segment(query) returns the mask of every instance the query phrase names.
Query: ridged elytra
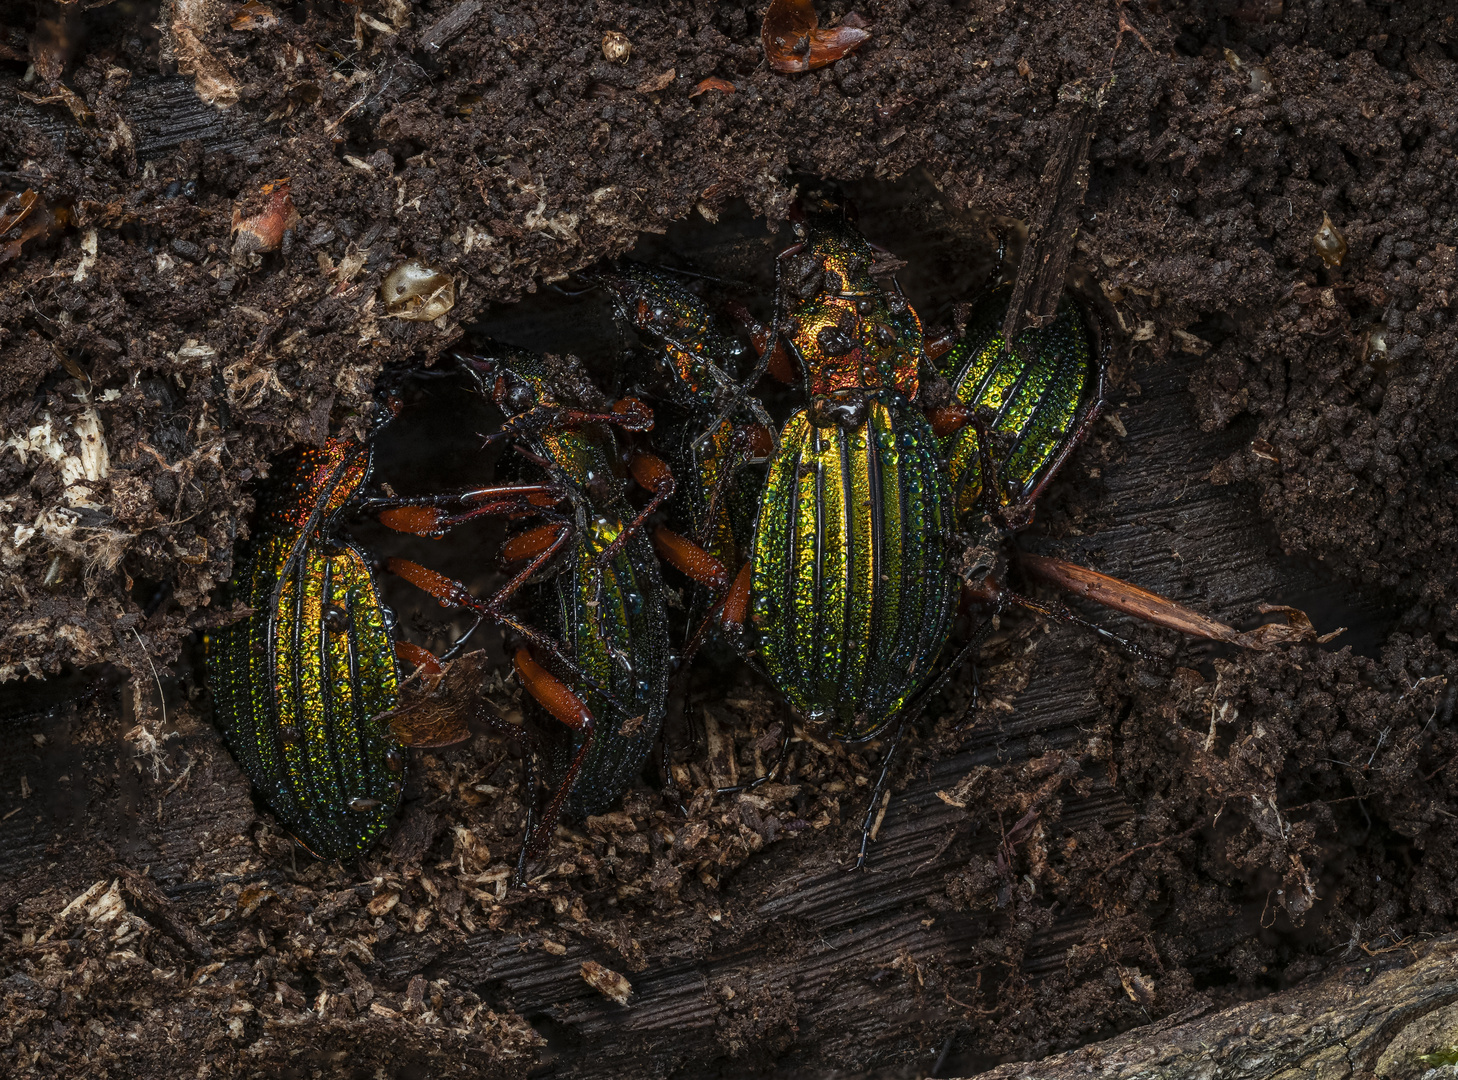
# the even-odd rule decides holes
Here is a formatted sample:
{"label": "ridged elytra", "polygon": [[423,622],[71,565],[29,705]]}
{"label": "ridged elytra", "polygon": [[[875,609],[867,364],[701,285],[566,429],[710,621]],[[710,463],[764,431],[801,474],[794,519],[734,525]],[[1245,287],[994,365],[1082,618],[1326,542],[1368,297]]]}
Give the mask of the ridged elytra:
{"label": "ridged elytra", "polygon": [[949,557],[954,511],[935,436],[917,401],[924,354],[921,322],[897,288],[883,289],[873,275],[877,253],[845,220],[820,215],[796,225],[800,243],[785,253],[785,340],[802,368],[807,402],[783,427],[760,502],[750,559],[749,620],[743,640],[797,713],[842,741],[873,739],[901,718],[909,702],[931,679],[949,636],[960,588]]}
{"label": "ridged elytra", "polygon": [[[529,591],[528,601],[542,630],[562,643],[588,681],[569,680],[596,720],[587,752],[561,803],[562,812],[577,820],[612,810],[640,773],[662,727],[668,701],[671,653],[660,568],[647,535],[631,525],[637,513],[628,500],[620,443],[610,425],[592,424],[565,428],[523,429],[516,439],[546,465],[525,467],[525,474],[535,473],[561,486],[572,533],[556,571]],[[490,377],[510,379],[514,389],[530,388],[532,398],[517,393],[516,416],[561,406],[563,384],[585,379],[571,357],[546,357],[517,349],[502,349],[470,359]],[[559,787],[587,737],[540,715],[537,730],[549,789]],[[620,549],[604,562],[600,556],[622,537]],[[564,379],[564,367],[570,367],[574,378]]]}
{"label": "ridged elytra", "polygon": [[[728,548],[711,533],[698,555],[680,545],[659,547],[680,570],[711,589],[726,629],[803,720],[842,742],[859,742],[892,732],[862,834],[861,861],[900,731],[952,665],[944,661],[963,584],[982,584],[1002,531],[1024,523],[1039,492],[1098,412],[1098,390],[1089,395],[1090,349],[1047,350],[1022,340],[1011,359],[974,336],[962,340],[947,361],[955,392],[968,395],[940,440],[922,396],[922,378],[936,377],[918,314],[879,263],[880,256],[850,224],[842,207],[825,203],[796,223],[797,242],[778,257],[774,323],[765,331],[740,314],[761,355],[754,371],[733,393],[692,393],[709,425],[693,444],[727,475],[743,464],[724,455],[724,427],[764,411],[747,393],[785,349],[801,371],[802,403],[783,427],[759,492],[747,562],[728,588],[729,572],[704,573],[704,564]],[[691,357],[694,371],[713,369],[712,339],[698,307],[657,286],[648,305],[626,303],[606,274],[621,314],[664,346],[665,370],[680,374]],[[1024,518],[991,515],[979,486],[983,461],[1011,483],[1008,500]],[[1047,339],[1069,331],[1062,316]],[[681,377],[676,396],[693,390]]]}
{"label": "ridged elytra", "polygon": [[[578,819],[611,810],[641,770],[665,717],[671,661],[659,566],[641,526],[671,492],[671,475],[659,459],[643,454],[649,474],[667,482],[662,493],[638,511],[625,497],[627,467],[616,431],[646,432],[653,424],[653,412],[636,399],[606,400],[574,358],[493,345],[478,353],[456,354],[458,362],[503,414],[502,427],[488,438],[506,440],[520,453],[508,454],[504,482],[455,494],[373,498],[366,505],[389,528],[424,536],[440,536],[477,518],[517,519],[527,524],[499,547],[509,580],[488,597],[476,597],[462,584],[410,560],[390,558],[388,568],[451,608],[460,608],[505,627],[518,639],[512,664],[532,723],[526,737],[532,749],[527,837],[517,871],[546,848],[562,813]],[[534,787],[542,772],[553,791],[546,807],[538,807]],[[481,718],[498,731],[520,738],[520,726]],[[533,617],[518,617],[523,599],[533,610]]]}
{"label": "ridged elytra", "polygon": [[370,470],[369,449],[355,441],[330,438],[322,448],[305,448],[279,461],[261,498],[252,536],[227,591],[255,611],[244,619],[206,635],[205,646],[215,722],[260,799],[299,842],[320,858],[344,858],[361,853],[390,826],[404,779],[404,758],[382,715],[395,706],[399,681],[392,637],[369,565],[357,547],[332,535],[333,524],[365,484]]}
{"label": "ridged elytra", "polygon": [[1011,290],[1007,285],[986,291],[973,305],[962,337],[937,362],[937,368],[951,383],[955,398],[970,409],[979,421],[941,440],[960,521],[968,528],[983,502],[983,459],[995,470],[999,490],[992,494],[1003,507],[1014,507],[1032,497],[1060,463],[1060,454],[1097,391],[1092,387],[1101,370],[1096,341],[1101,337],[1071,299],[1064,298],[1048,326],[1026,330],[1010,350],[1001,331]]}

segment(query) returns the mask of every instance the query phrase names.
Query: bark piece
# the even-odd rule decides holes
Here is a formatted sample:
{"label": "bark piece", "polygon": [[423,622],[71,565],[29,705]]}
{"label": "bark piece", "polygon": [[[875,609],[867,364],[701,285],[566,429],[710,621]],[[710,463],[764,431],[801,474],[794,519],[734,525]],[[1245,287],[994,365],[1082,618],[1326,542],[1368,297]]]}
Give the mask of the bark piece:
{"label": "bark piece", "polygon": [[1192,1009],[1112,1039],[1032,1063],[1007,1064],[977,1075],[976,1080],[1071,1080],[1096,1075],[1102,1080],[1179,1080],[1194,1076],[1220,1077],[1224,1080],[1265,1080],[1269,1078],[1376,1076],[1389,1080],[1408,1080],[1452,1059],[1458,1031],[1458,934],[1436,939],[1405,966],[1382,971],[1383,964],[1406,954],[1394,953],[1348,966],[1326,978],[1271,997],[1212,1013]]}

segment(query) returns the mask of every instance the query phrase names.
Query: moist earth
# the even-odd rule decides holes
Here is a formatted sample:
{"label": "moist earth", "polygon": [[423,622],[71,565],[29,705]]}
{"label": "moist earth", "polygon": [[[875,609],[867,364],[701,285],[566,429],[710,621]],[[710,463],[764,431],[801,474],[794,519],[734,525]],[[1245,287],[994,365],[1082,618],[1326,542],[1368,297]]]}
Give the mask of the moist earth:
{"label": "moist earth", "polygon": [[[832,66],[792,77],[768,69],[753,4],[360,3],[117,3],[7,11],[0,22],[0,189],[37,195],[40,235],[0,237],[0,743],[0,1060],[12,1075],[551,1075],[949,1074],[1042,1055],[1194,1007],[1262,995],[1364,954],[1378,958],[1455,927],[1458,641],[1458,375],[1452,297],[1458,285],[1458,20],[1449,4],[1209,3],[866,3],[871,40]],[[838,747],[801,730],[778,781],[736,798],[711,789],[767,767],[789,718],[763,686],[727,658],[707,657],[669,734],[678,806],[653,770],[617,811],[562,830],[526,890],[507,887],[523,820],[520,748],[490,736],[415,757],[402,820],[384,843],[350,865],[313,863],[257,806],[210,724],[197,636],[237,614],[220,596],[268,464],[290,446],[366,431],[382,370],[431,368],[480,327],[526,344],[581,348],[606,372],[615,346],[599,300],[562,297],[576,271],[630,251],[767,288],[776,235],[798,192],[833,182],[859,201],[866,233],[909,262],[902,280],[929,321],[953,319],[1008,235],[1014,263],[1073,96],[1099,103],[1070,283],[1112,329],[1111,414],[1063,472],[1022,543],[1125,576],[1243,627],[1261,620],[1260,601],[1302,606],[1330,640],[1256,654],[1194,644],[1083,608],[1150,656],[1023,616],[1005,618],[912,741],[866,875],[842,872],[885,747]],[[452,305],[429,322],[402,318],[381,286],[410,257],[450,275]],[[625,1008],[581,972],[589,960],[634,986]],[[419,609],[405,621],[428,636],[442,620]],[[607,32],[630,42],[626,59],[605,58]],[[488,690],[510,711],[513,688],[500,678]],[[420,491],[438,476],[396,465]]]}

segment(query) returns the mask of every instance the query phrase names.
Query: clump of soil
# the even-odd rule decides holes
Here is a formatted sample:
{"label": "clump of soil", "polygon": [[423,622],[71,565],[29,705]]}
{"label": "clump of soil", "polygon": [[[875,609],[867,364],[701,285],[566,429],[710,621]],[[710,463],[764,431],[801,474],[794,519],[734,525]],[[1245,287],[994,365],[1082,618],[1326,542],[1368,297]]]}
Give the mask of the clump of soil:
{"label": "clump of soil", "polygon": [[[0,677],[114,674],[89,698],[58,710],[20,689],[0,720],[1,1059],[13,1073],[353,1071],[358,1065],[518,1075],[547,1059],[565,1076],[620,1072],[929,1069],[1037,1056],[1192,1005],[1267,992],[1330,962],[1454,928],[1454,648],[1458,635],[1453,292],[1458,288],[1458,27],[1445,3],[1337,10],[1303,3],[1193,6],[871,3],[871,40],[829,68],[789,78],[764,64],[755,6],[399,3],[248,5],[183,1],[6,16],[0,28],[0,187],[66,211],[0,265]],[[487,737],[416,759],[405,816],[386,843],[350,867],[307,863],[259,811],[210,725],[189,642],[209,624],[267,464],[287,446],[364,430],[381,368],[430,366],[480,319],[521,328],[537,318],[520,298],[654,237],[684,266],[716,219],[783,220],[800,182],[837,181],[863,201],[866,233],[911,262],[902,280],[935,320],[991,260],[990,227],[1029,218],[1071,91],[1100,100],[1072,280],[1115,331],[1113,413],[1051,491],[1025,544],[1062,552],[1246,625],[1262,599],[1306,606],[1333,644],[1240,656],[1112,622],[1159,657],[1149,662],[1027,618],[1008,618],[911,747],[867,876],[840,873],[884,748],[821,745],[803,731],[779,780],[737,799],[711,796],[716,781],[764,768],[788,719],[766,690],[735,665],[702,670],[686,705],[704,748],[677,729],[671,770],[685,807],[644,785],[618,811],[562,831],[528,890],[505,888],[522,822],[519,750]],[[380,287],[409,258],[450,276],[451,308],[427,321],[399,317]],[[583,979],[590,959],[633,985],[628,1012]],[[762,274],[769,234],[743,232],[737,264]],[[604,54],[609,31],[631,43],[625,60]],[[978,689],[971,733],[953,733]],[[712,75],[735,89],[688,93]]]}

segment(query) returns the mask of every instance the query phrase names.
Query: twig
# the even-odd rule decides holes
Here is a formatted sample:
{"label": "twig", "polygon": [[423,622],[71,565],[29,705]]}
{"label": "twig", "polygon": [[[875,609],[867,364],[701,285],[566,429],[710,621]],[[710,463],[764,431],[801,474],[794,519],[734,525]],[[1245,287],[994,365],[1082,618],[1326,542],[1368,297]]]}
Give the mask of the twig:
{"label": "twig", "polygon": [[134,625],[131,629],[152,671],[159,693],[159,703],[161,707],[163,728],[167,725],[167,716],[165,702],[165,694],[156,668],[152,661],[149,652]]}

